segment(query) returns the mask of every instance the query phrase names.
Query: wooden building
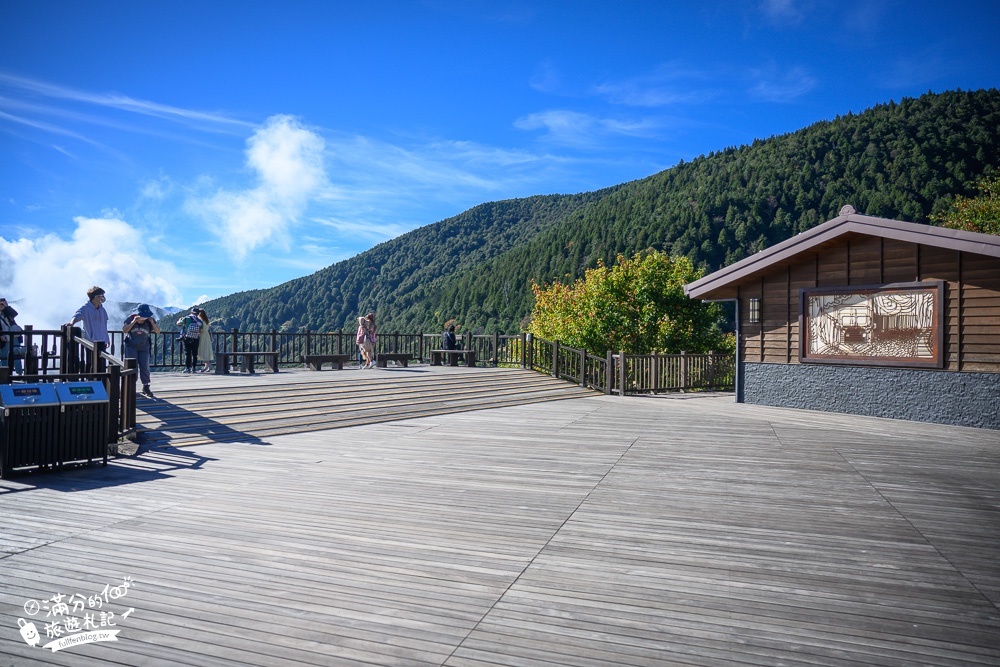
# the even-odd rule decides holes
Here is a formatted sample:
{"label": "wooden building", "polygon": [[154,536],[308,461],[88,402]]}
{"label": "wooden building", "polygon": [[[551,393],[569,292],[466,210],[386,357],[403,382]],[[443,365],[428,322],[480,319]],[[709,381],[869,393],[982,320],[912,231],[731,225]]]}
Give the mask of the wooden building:
{"label": "wooden building", "polygon": [[737,301],[738,355],[737,401],[1000,429],[1000,237],[861,215],[846,205],[840,216],[685,286],[685,293],[696,299]]}

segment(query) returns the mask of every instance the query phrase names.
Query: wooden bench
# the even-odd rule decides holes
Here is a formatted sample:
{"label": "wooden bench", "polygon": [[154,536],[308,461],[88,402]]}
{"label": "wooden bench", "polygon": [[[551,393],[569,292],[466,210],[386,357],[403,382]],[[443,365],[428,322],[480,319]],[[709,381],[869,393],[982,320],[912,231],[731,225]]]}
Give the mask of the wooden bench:
{"label": "wooden bench", "polygon": [[387,368],[388,361],[394,361],[400,364],[404,367],[408,367],[408,362],[412,359],[412,355],[408,353],[378,353],[376,359],[376,366],[380,368]]}
{"label": "wooden bench", "polygon": [[459,358],[464,358],[467,366],[472,367],[476,367],[476,354],[474,350],[447,350],[439,349],[430,351],[431,357],[431,366],[441,366],[444,357],[448,357],[448,366],[458,366]]}
{"label": "wooden bench", "polygon": [[320,371],[325,363],[332,363],[336,370],[343,370],[343,364],[353,358],[353,355],[347,354],[311,354],[300,357],[302,363],[313,370]]}
{"label": "wooden bench", "polygon": [[237,358],[239,359],[241,372],[254,373],[254,358],[259,357],[263,358],[265,365],[274,373],[278,373],[278,352],[256,351],[243,351],[239,352],[216,352],[216,359],[215,374],[230,374],[230,366],[234,364]]}

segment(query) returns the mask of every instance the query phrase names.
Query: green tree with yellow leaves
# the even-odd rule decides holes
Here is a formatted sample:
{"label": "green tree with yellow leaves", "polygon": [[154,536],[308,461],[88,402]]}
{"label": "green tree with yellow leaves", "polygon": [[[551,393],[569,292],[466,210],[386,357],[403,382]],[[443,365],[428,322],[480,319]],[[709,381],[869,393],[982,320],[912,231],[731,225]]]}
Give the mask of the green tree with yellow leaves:
{"label": "green tree with yellow leaves", "polygon": [[1000,235],[1000,175],[989,178],[980,179],[977,183],[977,188],[982,192],[981,196],[970,198],[958,195],[953,202],[951,210],[941,215],[935,215],[931,218],[947,227],[968,231],[991,234]]}
{"label": "green tree with yellow leaves", "polygon": [[542,286],[532,283],[535,302],[528,331],[537,336],[596,354],[604,354],[607,350],[624,351],[631,354],[724,351],[733,351],[735,342],[733,336],[724,334],[725,310],[718,304],[711,304],[688,298],[683,292],[683,285],[701,277],[704,272],[696,270],[688,257],[671,257],[660,251],[646,250],[628,259],[619,255],[614,266],[608,268],[601,261],[596,268],[587,270],[584,277],[571,284],[554,283]]}

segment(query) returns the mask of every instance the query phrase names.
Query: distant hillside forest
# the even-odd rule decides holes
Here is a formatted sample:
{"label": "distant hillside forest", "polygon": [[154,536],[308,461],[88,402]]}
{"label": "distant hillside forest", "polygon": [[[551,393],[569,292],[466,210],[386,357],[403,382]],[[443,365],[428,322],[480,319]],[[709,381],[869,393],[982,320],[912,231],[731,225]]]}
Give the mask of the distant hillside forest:
{"label": "distant hillside forest", "polygon": [[1000,90],[930,94],[817,123],[797,132],[711,153],[638,181],[586,194],[540,196],[482,204],[452,218],[422,227],[308,276],[267,289],[241,292],[205,303],[215,326],[245,330],[313,331],[354,330],[356,316],[374,310],[381,331],[434,331],[453,318],[463,331],[517,333],[534,305],[530,283],[575,280],[600,260],[612,265],[618,253],[629,256],[648,247],[691,258],[695,265],[711,272],[836,216],[843,205],[852,204],[860,213],[923,223],[948,208],[954,194],[974,196],[977,178],[996,173],[1000,162]]}

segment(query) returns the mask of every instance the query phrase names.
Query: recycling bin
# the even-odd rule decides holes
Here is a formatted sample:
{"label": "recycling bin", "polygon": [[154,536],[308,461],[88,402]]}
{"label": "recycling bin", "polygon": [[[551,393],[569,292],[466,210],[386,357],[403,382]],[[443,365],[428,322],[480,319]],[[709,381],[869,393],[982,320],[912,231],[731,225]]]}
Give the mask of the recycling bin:
{"label": "recycling bin", "polygon": [[108,423],[109,399],[103,383],[99,381],[84,381],[80,382],[62,382],[53,384],[61,405],[57,441],[58,464],[77,462],[100,460],[106,465],[108,457]]}
{"label": "recycling bin", "polygon": [[0,385],[0,478],[6,477],[16,469],[50,466],[58,461],[60,414],[60,402],[52,383],[16,384]]}

